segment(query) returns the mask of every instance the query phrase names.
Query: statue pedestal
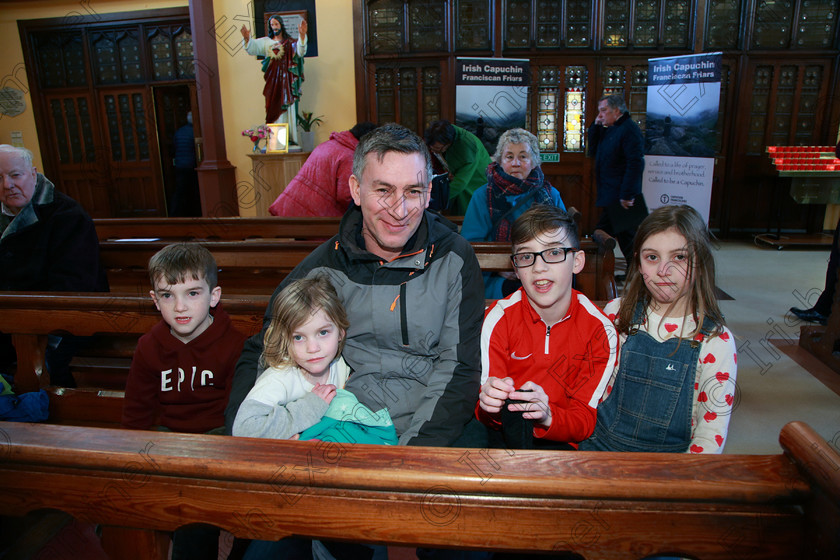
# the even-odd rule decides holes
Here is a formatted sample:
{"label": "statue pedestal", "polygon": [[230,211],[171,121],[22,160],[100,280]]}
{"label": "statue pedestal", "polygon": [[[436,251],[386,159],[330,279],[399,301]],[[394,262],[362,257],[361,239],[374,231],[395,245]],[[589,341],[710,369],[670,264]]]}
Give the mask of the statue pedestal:
{"label": "statue pedestal", "polygon": [[239,207],[241,216],[269,217],[269,207],[298,172],[311,152],[294,152],[292,153],[268,154],[252,153],[247,155],[252,161],[252,168],[249,181],[250,186],[240,186],[239,195]]}

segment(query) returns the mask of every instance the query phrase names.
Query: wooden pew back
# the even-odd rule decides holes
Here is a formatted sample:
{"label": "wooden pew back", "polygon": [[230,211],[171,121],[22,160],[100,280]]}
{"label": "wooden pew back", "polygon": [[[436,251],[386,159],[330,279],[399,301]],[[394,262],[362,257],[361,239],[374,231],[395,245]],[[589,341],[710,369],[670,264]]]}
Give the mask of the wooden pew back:
{"label": "wooden pew back", "polygon": [[[94,386],[107,389],[122,389],[125,385],[125,375],[138,338],[160,321],[160,314],[148,296],[77,293],[26,293],[4,292],[0,294],[0,332],[10,333],[18,356],[15,386],[18,392],[34,391],[47,385],[44,362],[44,352],[47,334],[72,334],[80,336],[106,335],[95,341],[97,356],[113,357],[118,363],[119,375],[107,384],[95,383]],[[249,336],[260,331],[269,296],[222,296],[222,304],[237,329]],[[84,409],[85,403],[98,401],[95,397],[117,398],[122,396],[100,391],[82,393],[60,389],[53,392],[53,404],[60,408],[50,410],[60,422],[67,410]],[[114,415],[97,416],[95,407],[78,420],[99,425],[114,423]],[[80,358],[83,367],[85,358]],[[104,422],[95,422],[100,417]],[[84,381],[77,379],[84,386]]]}
{"label": "wooden pew back", "polygon": [[[154,238],[166,241],[204,240],[235,241],[250,239],[270,239],[275,238],[309,240],[327,239],[338,233],[340,217],[203,217],[199,218],[182,217],[180,218],[106,218],[93,220],[100,241],[120,239]],[[463,220],[462,216],[451,216],[446,218],[460,226]]]}
{"label": "wooden pew back", "polygon": [[297,442],[153,432],[139,432],[58,426],[0,423],[0,512],[18,515],[40,508],[54,508],[102,526],[102,543],[112,558],[165,558],[169,531],[187,523],[210,523],[245,538],[276,539],[291,535],[340,540],[514,552],[574,552],[590,560],[640,558],[653,554],[679,555],[702,560],[783,559],[835,559],[840,553],[838,531],[838,454],[805,424],[793,423],[783,427],[780,439],[786,455],[762,456],[522,451],[375,446],[322,442]]}
{"label": "wooden pew back", "polygon": [[[282,279],[322,242],[311,240],[276,240],[260,239],[243,241],[199,241],[214,254],[219,268],[219,281],[224,293],[270,295]],[[100,243],[100,255],[108,276],[111,291],[122,293],[146,293],[149,289],[149,281],[146,269],[149,258],[169,243],[168,241],[104,241]],[[584,239],[580,244],[587,257],[584,270],[576,276],[576,287],[593,300],[608,300],[615,297],[614,256],[611,250],[606,250],[605,245],[592,239]],[[511,271],[510,244],[495,242],[472,242],[481,270],[488,272]]]}

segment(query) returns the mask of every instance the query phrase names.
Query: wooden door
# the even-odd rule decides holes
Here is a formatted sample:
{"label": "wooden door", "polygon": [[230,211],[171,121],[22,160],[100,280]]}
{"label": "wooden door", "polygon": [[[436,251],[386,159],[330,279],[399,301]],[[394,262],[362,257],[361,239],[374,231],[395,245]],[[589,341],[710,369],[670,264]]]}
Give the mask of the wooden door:
{"label": "wooden door", "polygon": [[106,133],[107,159],[110,170],[111,186],[112,216],[117,217],[165,216],[165,200],[153,106],[148,87],[134,87],[104,88],[99,90],[101,118]]}
{"label": "wooden door", "polygon": [[191,87],[184,84],[165,86],[152,86],[155,108],[155,118],[158,134],[158,146],[160,154],[161,168],[165,197],[167,202],[171,201],[175,188],[175,177],[173,161],[174,155],[174,147],[173,140],[175,132],[187,123],[187,113],[192,111],[195,137],[200,137],[200,130],[196,125],[195,117],[198,113],[197,106],[193,106],[191,100]]}
{"label": "wooden door", "polygon": [[58,168],[58,173],[53,176],[52,172],[47,176],[55,183],[57,188],[80,203],[93,218],[111,216],[110,188],[108,158],[108,152],[101,135],[96,116],[95,104],[87,90],[74,93],[65,92],[45,95],[45,102],[48,111],[46,143],[54,148],[50,158]]}

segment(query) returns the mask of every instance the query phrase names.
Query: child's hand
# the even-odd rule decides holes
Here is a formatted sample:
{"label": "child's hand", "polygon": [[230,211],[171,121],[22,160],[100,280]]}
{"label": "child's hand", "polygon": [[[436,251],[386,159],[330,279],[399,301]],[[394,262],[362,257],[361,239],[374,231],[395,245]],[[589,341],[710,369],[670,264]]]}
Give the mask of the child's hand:
{"label": "child's hand", "polygon": [[500,412],[504,402],[514,390],[514,386],[512,378],[508,377],[502,379],[490,377],[481,388],[479,400],[479,404],[482,409],[491,414],[496,414]]}
{"label": "child's hand", "polygon": [[322,399],[329,405],[336,394],[336,386],[331,384],[326,384],[316,383],[316,384],[311,391]]}
{"label": "child's hand", "polygon": [[519,411],[523,412],[523,418],[532,420],[546,428],[550,427],[552,420],[548,397],[541,386],[531,381],[528,381],[515,391],[509,394],[511,399],[527,401],[527,403],[513,404],[508,405],[509,411]]}

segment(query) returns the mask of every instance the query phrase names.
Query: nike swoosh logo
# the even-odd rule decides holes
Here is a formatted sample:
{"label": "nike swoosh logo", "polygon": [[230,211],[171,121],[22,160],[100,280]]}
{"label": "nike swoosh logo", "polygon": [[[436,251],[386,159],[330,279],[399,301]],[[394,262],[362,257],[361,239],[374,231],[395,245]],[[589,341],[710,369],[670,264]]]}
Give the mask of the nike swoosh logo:
{"label": "nike swoosh logo", "polygon": [[517,356],[515,352],[515,351],[510,354],[511,359],[518,360],[523,360],[527,359],[533,355],[531,354],[530,354],[526,356]]}

